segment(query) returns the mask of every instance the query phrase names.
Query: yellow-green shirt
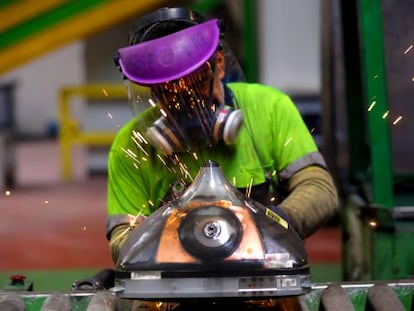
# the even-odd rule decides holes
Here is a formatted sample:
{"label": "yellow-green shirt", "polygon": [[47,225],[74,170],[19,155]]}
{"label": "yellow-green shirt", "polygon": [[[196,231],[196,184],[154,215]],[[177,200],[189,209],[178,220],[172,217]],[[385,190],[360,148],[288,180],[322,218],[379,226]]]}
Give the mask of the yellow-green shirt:
{"label": "yellow-green shirt", "polygon": [[129,219],[139,214],[147,216],[163,204],[162,200],[174,184],[190,184],[206,160],[213,160],[219,163],[226,178],[237,188],[245,188],[263,183],[265,179],[265,172],[270,172],[276,181],[280,178],[288,178],[296,171],[313,164],[324,165],[323,159],[318,152],[317,147],[296,106],[286,94],[274,88],[260,84],[238,83],[227,84],[236,98],[238,108],[242,110],[244,118],[244,124],[239,136],[233,145],[218,144],[193,153],[182,153],[170,157],[162,156],[151,146],[140,141],[136,134],[138,127],[137,120],[133,119],[120,129],[111,147],[108,162],[108,183],[107,204],[108,222],[107,231],[108,235],[115,226],[124,223],[129,223]]}

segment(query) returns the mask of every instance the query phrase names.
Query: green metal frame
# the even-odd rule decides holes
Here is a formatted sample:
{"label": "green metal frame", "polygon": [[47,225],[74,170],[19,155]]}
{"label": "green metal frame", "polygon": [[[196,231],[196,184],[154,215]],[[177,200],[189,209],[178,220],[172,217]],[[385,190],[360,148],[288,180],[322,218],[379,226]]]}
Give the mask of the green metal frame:
{"label": "green metal frame", "polygon": [[[369,138],[370,139],[371,159],[373,203],[383,206],[390,209],[394,206],[393,181],[391,154],[390,132],[388,119],[383,117],[388,110],[387,92],[387,88],[385,66],[385,60],[381,6],[381,0],[359,0],[360,24],[360,29],[364,79],[365,85],[365,107],[368,112]],[[369,107],[373,108],[369,111]]]}
{"label": "green metal frame", "polygon": [[[342,0],[344,37],[347,96],[348,127],[350,160],[350,173],[353,180],[369,186],[368,201],[365,206],[360,206],[358,213],[360,221],[361,244],[358,251],[365,253],[365,267],[368,272],[368,279],[381,280],[404,278],[414,273],[414,265],[413,230],[407,230],[408,226],[413,226],[413,220],[396,220],[391,216],[396,205],[396,195],[394,191],[394,178],[392,160],[392,148],[390,130],[390,123],[387,117],[388,107],[388,89],[386,73],[383,24],[381,0]],[[345,248],[344,253],[348,252],[347,247],[349,241],[344,241]],[[352,17],[352,22],[345,19]]]}
{"label": "green metal frame", "polygon": [[256,9],[257,3],[253,0],[244,0],[244,22],[243,26],[244,44],[245,66],[244,70],[247,82],[258,82],[258,52],[257,48],[258,44],[257,35],[257,14]]}

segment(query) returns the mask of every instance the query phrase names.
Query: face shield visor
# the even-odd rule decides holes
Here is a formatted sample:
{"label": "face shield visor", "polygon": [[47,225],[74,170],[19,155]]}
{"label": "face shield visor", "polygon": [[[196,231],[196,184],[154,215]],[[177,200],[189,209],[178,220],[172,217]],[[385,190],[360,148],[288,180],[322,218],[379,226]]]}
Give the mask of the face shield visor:
{"label": "face shield visor", "polygon": [[[223,83],[217,80],[216,57],[219,44],[220,31],[218,25],[218,20],[214,19],[185,29],[164,37],[148,41],[129,47],[123,48],[118,51],[118,60],[119,66],[125,77],[129,99],[133,112],[137,114],[138,127],[144,137],[153,145],[163,153],[169,155],[177,152],[188,151],[194,151],[222,140],[227,144],[232,144],[237,137],[242,125],[243,117],[241,111],[225,103],[224,98]],[[222,92],[223,96],[216,96]]]}

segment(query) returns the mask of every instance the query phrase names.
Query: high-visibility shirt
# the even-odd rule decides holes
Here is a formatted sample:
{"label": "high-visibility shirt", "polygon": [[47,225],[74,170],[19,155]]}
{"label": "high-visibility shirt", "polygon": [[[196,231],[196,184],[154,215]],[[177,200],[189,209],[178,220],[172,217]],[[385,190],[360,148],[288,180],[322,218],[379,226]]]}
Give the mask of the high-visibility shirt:
{"label": "high-visibility shirt", "polygon": [[265,175],[270,173],[276,182],[281,178],[288,178],[297,171],[307,166],[316,164],[324,166],[324,162],[311,134],[297,108],[288,95],[275,88],[261,84],[239,83],[228,84],[236,100],[238,108],[242,110],[245,122],[235,143],[230,145],[219,143],[199,151],[179,153],[169,157],[160,155],[155,148],[140,142],[137,132],[139,126],[136,119],[133,119],[120,129],[111,147],[108,162],[108,180],[107,203],[108,222],[107,231],[108,235],[115,226],[128,222],[137,215],[147,216],[164,204],[163,199],[171,187],[175,188],[190,184],[206,161],[211,160],[218,162],[227,180],[236,188],[245,188],[263,183],[266,179]]}

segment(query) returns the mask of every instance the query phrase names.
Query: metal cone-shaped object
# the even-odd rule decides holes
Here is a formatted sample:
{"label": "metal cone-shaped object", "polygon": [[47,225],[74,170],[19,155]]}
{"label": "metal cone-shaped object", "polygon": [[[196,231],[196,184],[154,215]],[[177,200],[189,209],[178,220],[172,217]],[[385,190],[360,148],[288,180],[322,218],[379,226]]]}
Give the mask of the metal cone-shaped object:
{"label": "metal cone-shaped object", "polygon": [[121,289],[120,295],[127,298],[143,298],[148,299],[206,297],[253,297],[295,295],[304,294],[310,290],[309,269],[306,252],[303,241],[277,209],[264,206],[256,201],[246,197],[226,180],[218,163],[209,160],[200,170],[194,181],[180,197],[162,206],[130,233],[120,252],[118,266],[124,271],[118,279],[118,284]]}

